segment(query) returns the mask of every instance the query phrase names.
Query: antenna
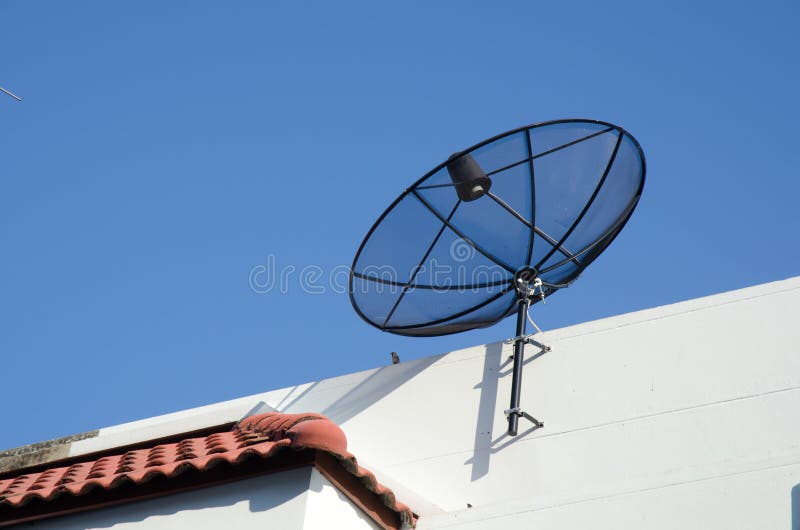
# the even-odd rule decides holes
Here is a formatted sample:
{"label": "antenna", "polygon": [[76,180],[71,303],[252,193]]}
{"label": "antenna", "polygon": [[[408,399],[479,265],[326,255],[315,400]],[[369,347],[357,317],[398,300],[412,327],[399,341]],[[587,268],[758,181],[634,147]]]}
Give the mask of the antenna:
{"label": "antenna", "polygon": [[1,91],[18,101],[22,101],[22,98],[18,96],[6,89],[1,86],[0,87],[0,91]]}
{"label": "antenna", "polygon": [[374,223],[355,255],[349,278],[350,300],[356,312],[369,324],[393,334],[422,337],[444,335],[490,326],[516,313],[510,407],[506,411],[509,435],[516,436],[521,416],[540,428],[544,424],[520,409],[524,347],[530,343],[544,352],[550,349],[525,333],[528,319],[539,330],[528,314],[531,306],[573,283],[583,270],[609,246],[629,219],[641,196],[645,178],[645,159],[640,145],[628,132],[616,125],[596,120],[570,119],[534,124],[503,133],[450,156],[404,191]]}

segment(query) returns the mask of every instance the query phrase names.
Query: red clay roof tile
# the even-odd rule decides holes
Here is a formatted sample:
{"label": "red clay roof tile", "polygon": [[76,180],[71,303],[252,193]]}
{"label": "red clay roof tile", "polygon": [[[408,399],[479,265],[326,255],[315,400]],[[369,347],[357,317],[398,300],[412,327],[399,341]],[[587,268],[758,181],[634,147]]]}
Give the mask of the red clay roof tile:
{"label": "red clay roof tile", "polygon": [[416,519],[409,507],[397,501],[392,491],[379,484],[372,473],[359,466],[355,457],[347,451],[346,437],[338,425],[321,415],[313,413],[301,414],[266,413],[246,418],[231,430],[218,432],[202,437],[192,438],[92,460],[0,480],[0,512],[22,508],[36,498],[47,503],[65,495],[81,496],[98,488],[111,489],[122,483],[142,484],[156,476],[175,477],[187,469],[204,471],[224,461],[234,466],[254,455],[266,460],[278,458],[289,449],[297,451],[306,449],[322,451],[334,457],[345,470],[358,479],[370,491],[380,497],[383,504],[398,515],[404,524],[413,525]]}

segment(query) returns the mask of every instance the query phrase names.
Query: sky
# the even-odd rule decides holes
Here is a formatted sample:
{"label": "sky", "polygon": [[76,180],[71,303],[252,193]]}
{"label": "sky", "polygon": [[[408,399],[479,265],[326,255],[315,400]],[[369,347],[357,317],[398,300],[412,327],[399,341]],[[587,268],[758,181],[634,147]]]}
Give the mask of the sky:
{"label": "sky", "polygon": [[[20,103],[0,93],[0,395],[0,448],[8,448],[388,364],[392,350],[404,361],[512,337],[512,319],[484,329],[438,338],[408,338],[381,332],[360,320],[334,278],[350,262],[369,227],[398,194],[448,155],[508,129],[555,118],[592,118],[619,124],[636,137],[646,154],[648,174],[641,202],[620,236],[572,285],[533,309],[536,322],[546,330],[800,275],[798,236],[800,82],[797,2],[339,2],[74,2],[6,0],[0,3],[0,85],[24,97]],[[286,281],[272,290],[252,288],[253,275],[266,270],[283,271]],[[323,271],[311,288],[299,274],[310,267]]]}

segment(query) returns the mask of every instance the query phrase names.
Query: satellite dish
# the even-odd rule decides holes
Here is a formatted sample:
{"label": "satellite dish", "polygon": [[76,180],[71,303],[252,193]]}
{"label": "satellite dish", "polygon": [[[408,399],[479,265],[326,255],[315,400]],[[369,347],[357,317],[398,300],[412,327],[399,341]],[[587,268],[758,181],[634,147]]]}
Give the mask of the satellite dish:
{"label": "satellite dish", "polygon": [[641,146],[627,131],[611,123],[573,118],[536,124],[505,132],[449,157],[403,192],[375,222],[356,253],[350,273],[349,292],[353,308],[368,323],[384,331],[407,336],[439,336],[489,326],[517,312],[512,407],[508,410],[509,434],[516,435],[516,421],[521,415],[542,424],[518,409],[523,346],[532,341],[524,334],[528,307],[567,286],[612,242],[630,217],[640,197],[645,179],[645,162]]}

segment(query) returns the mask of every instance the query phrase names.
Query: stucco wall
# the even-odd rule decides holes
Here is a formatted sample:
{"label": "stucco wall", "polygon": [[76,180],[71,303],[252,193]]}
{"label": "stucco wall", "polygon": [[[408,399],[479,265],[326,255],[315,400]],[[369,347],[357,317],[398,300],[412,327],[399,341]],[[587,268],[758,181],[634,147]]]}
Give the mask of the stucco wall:
{"label": "stucco wall", "polygon": [[308,530],[327,530],[340,528],[351,530],[380,530],[380,527],[358,508],[350,502],[348,498],[314,468],[311,474],[303,529]]}

